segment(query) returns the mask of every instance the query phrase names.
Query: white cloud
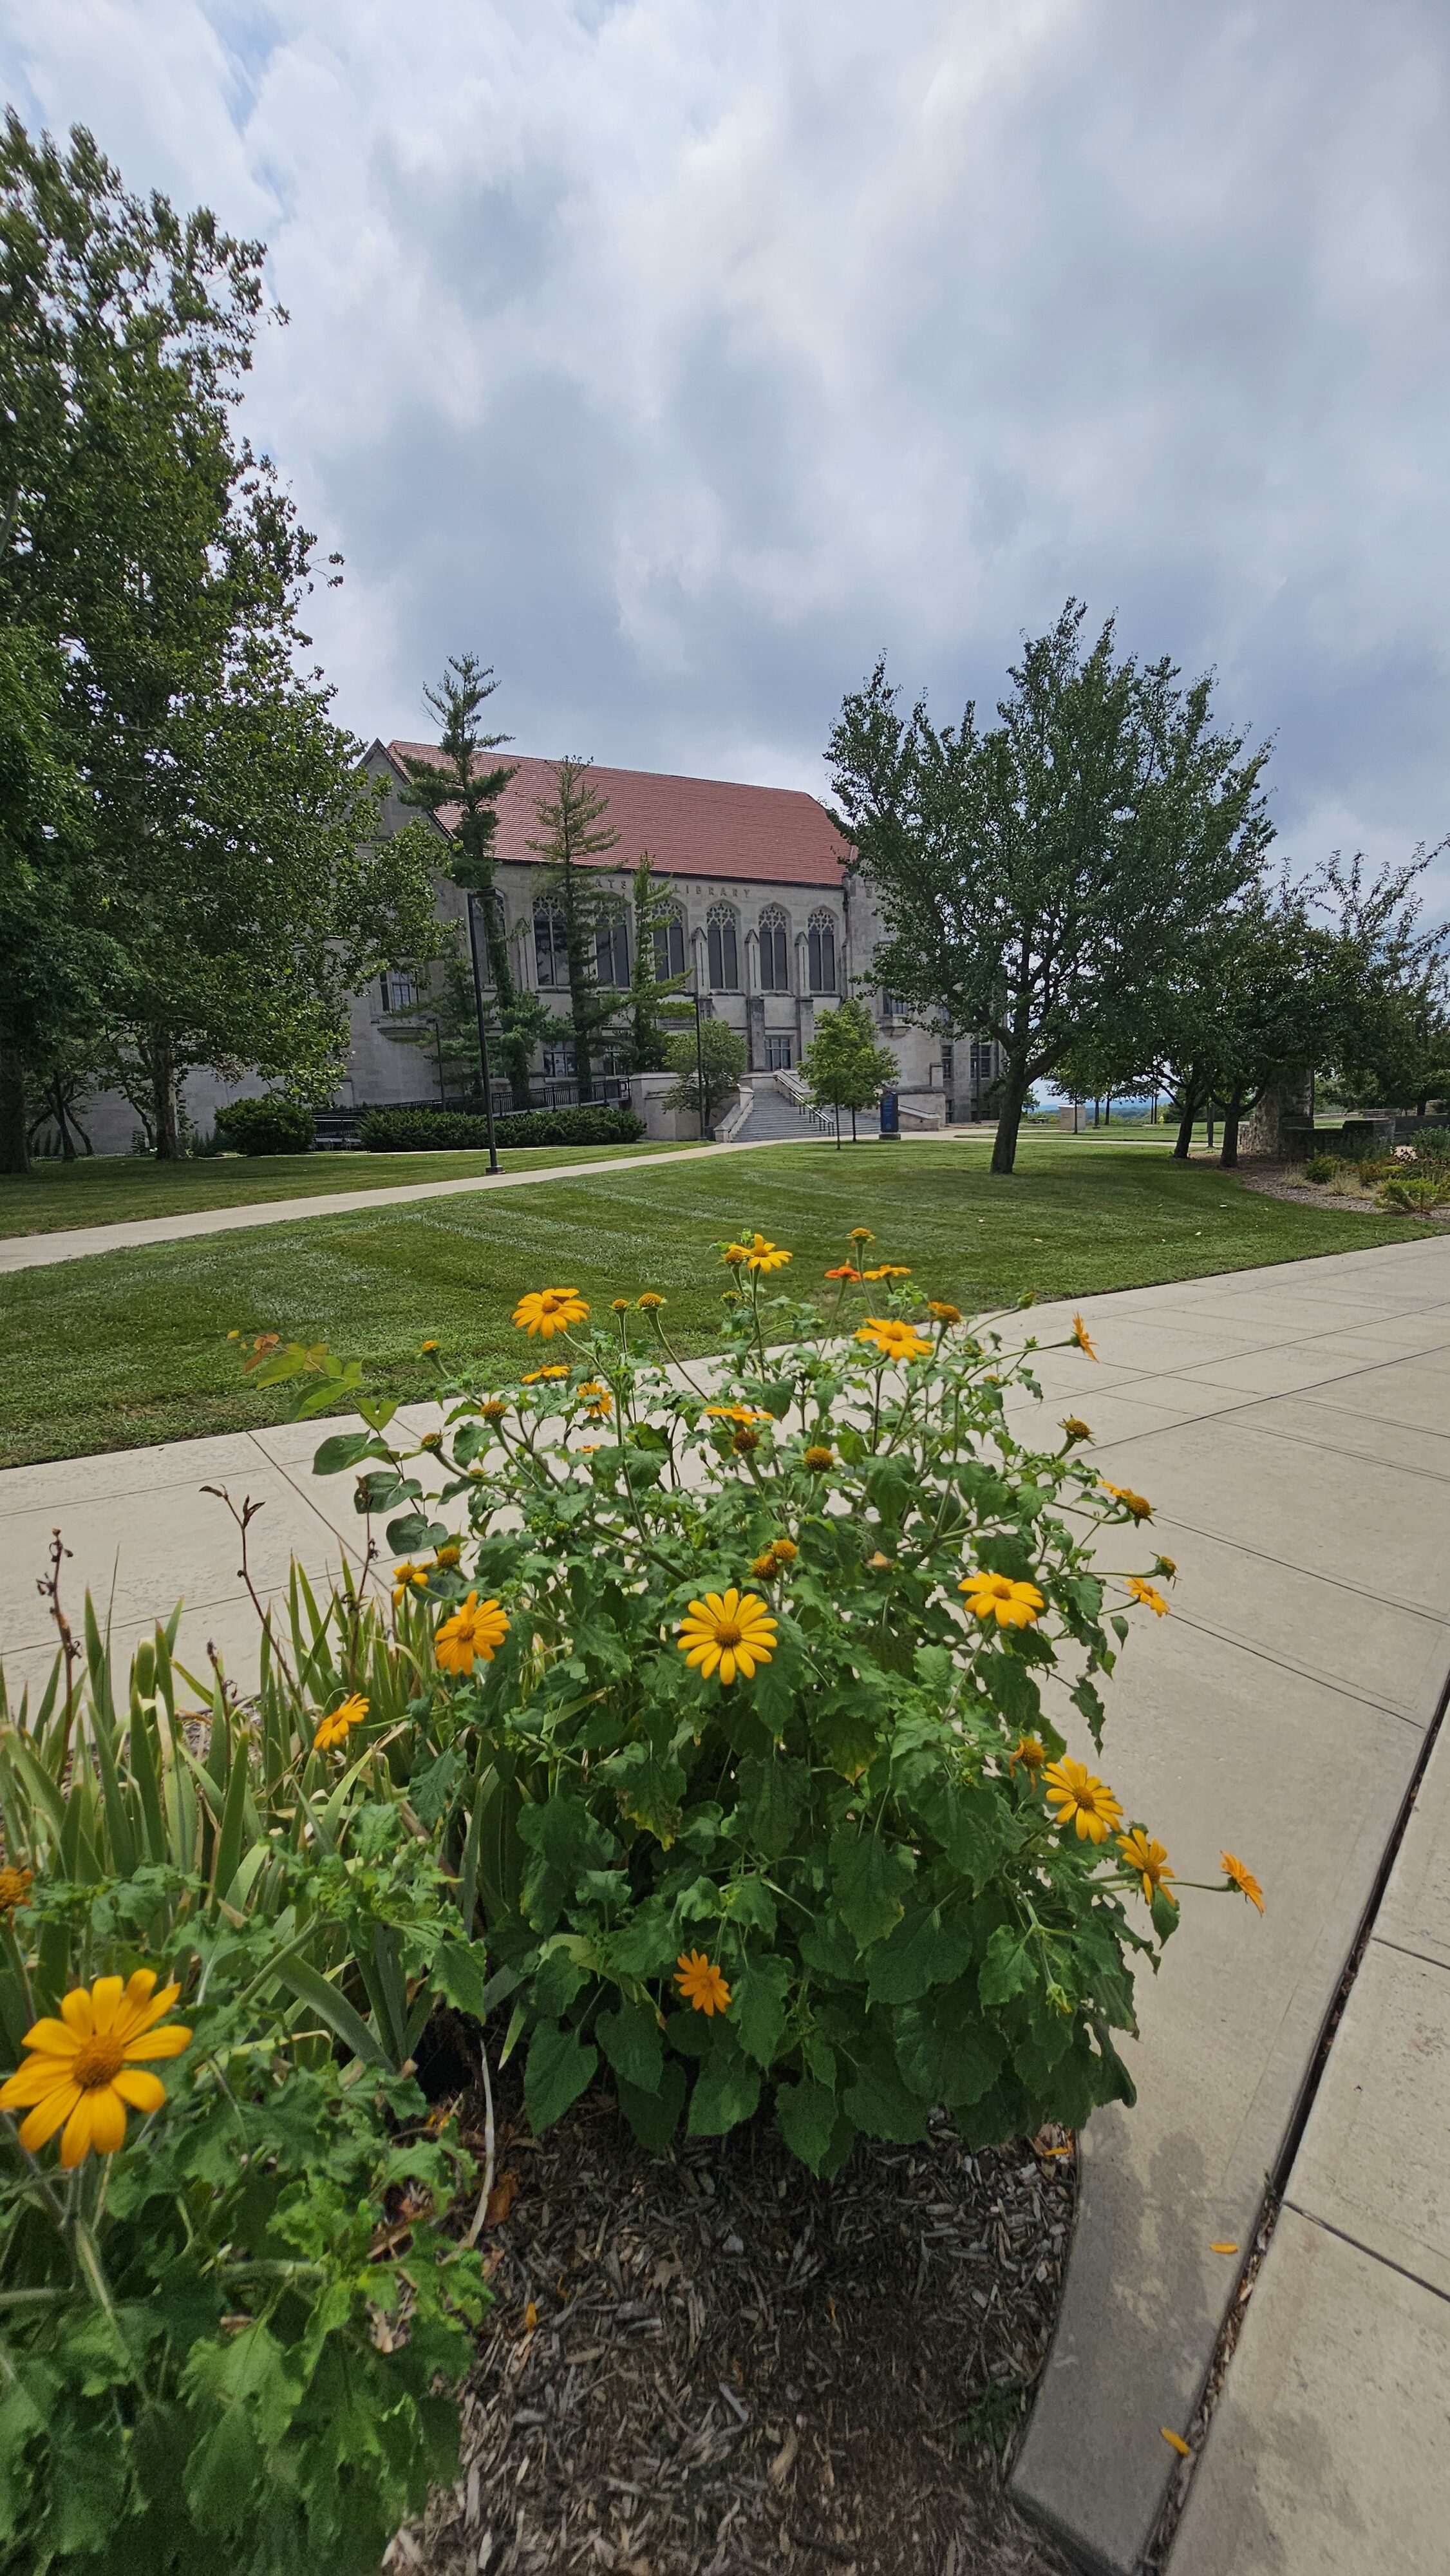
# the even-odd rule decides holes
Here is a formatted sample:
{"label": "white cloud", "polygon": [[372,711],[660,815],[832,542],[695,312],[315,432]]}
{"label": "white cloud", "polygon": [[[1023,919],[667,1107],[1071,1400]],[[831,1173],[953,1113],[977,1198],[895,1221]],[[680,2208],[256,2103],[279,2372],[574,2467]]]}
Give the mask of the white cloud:
{"label": "white cloud", "polygon": [[1142,650],[1220,668],[1224,707],[1256,733],[1276,731],[1277,817],[1296,856],[1322,856],[1327,831],[1391,855],[1450,826],[1445,625],[1450,526],[1443,452],[1447,394],[1446,18],[1435,0],[1288,0],[1200,12],[1131,0],[591,0],[0,0],[0,70],[28,119],[88,123],[134,185],[159,185],[270,241],[272,284],[294,318],[261,347],[249,412],[349,577],[318,609],[317,641],[359,731],[416,728],[421,683],[465,643],[498,663],[500,715],[525,747],[814,784],[831,711],[883,644],[906,685],[991,699],[1018,634],[1077,591]]}

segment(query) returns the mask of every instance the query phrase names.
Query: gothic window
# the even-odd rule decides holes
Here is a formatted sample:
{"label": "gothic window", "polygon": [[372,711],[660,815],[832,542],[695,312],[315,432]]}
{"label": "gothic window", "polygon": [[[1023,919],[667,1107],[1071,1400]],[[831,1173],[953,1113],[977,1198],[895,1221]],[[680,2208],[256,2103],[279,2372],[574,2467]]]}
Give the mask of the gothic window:
{"label": "gothic window", "polygon": [[678,912],[673,912],[665,919],[656,921],[653,934],[656,976],[662,980],[684,974],[686,966],[685,932],[682,918]]}
{"label": "gothic window", "polygon": [[770,905],[761,912],[759,927],[760,980],[763,992],[789,992],[788,941],[787,913],[778,905]]}
{"label": "gothic window", "polygon": [[576,1070],[574,1045],[572,1041],[554,1041],[545,1043],[542,1050],[543,1070],[546,1077],[554,1079],[572,1078]]}
{"label": "gothic window", "polygon": [[808,964],[809,988],[812,993],[833,993],[837,990],[835,928],[833,916],[824,910],[811,915],[808,932]]}
{"label": "gothic window", "polygon": [[569,981],[566,934],[563,913],[557,908],[539,900],[534,906],[533,914],[537,983],[541,989],[554,989],[567,986]]}
{"label": "gothic window", "polygon": [[707,916],[708,969],[710,986],[713,991],[736,991],[739,985],[737,920],[734,908],[727,903],[718,902],[710,906]]}
{"label": "gothic window", "polygon": [[602,985],[623,988],[629,984],[630,974],[627,927],[623,913],[599,921],[596,932],[596,980]]}
{"label": "gothic window", "polygon": [[385,1013],[394,1013],[414,1010],[422,998],[420,979],[409,969],[393,967],[387,970],[381,978],[381,993],[382,1007]]}

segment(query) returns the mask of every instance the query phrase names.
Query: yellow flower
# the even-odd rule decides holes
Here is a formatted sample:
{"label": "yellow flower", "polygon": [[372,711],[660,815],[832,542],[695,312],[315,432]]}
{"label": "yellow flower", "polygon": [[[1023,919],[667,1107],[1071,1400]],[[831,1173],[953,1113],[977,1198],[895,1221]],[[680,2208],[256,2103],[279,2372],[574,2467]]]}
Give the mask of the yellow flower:
{"label": "yellow flower", "polygon": [[1264,1902],[1260,1884],[1254,1876],[1235,1855],[1225,1851],[1221,1853],[1221,1862],[1228,1880],[1263,1914]]}
{"label": "yellow flower", "polygon": [[765,1274],[772,1272],[788,1264],[792,1258],[791,1253],[777,1246],[759,1233],[755,1232],[749,1245],[744,1247],[745,1265],[751,1272]]}
{"label": "yellow flower", "polygon": [[1036,1775],[1046,1761],[1046,1747],[1037,1735],[1022,1733],[1008,1763],[1009,1777],[1014,1773],[1019,1764],[1027,1771],[1030,1780],[1035,1781]]}
{"label": "yellow flower", "polygon": [[393,1572],[393,1598],[395,1607],[400,1603],[409,1587],[426,1588],[427,1572],[409,1560],[395,1565]]}
{"label": "yellow flower", "polygon": [[1047,1766],[1043,1774],[1048,1799],[1054,1810],[1054,1821],[1063,1828],[1073,1823],[1078,1837],[1100,1845],[1121,1819],[1121,1807],[1109,1788],[1078,1762],[1067,1756]]}
{"label": "yellow flower", "polygon": [[1147,1607],[1160,1618],[1168,1613],[1168,1604],[1160,1592],[1149,1581],[1137,1576],[1126,1577],[1127,1589],[1131,1597],[1143,1606]]}
{"label": "yellow flower", "polygon": [[930,1300],[928,1304],[928,1311],[941,1324],[949,1327],[961,1323],[963,1319],[962,1312],[957,1306],[946,1301]]}
{"label": "yellow flower", "polygon": [[596,1419],[604,1419],[612,1411],[614,1401],[612,1393],[596,1381],[591,1381],[580,1386],[577,1392],[578,1397],[585,1405],[588,1412]]}
{"label": "yellow flower", "polygon": [[495,1598],[480,1603],[476,1591],[471,1591],[459,1609],[439,1626],[434,1641],[436,1661],[444,1671],[471,1675],[475,1659],[489,1663],[507,1634],[508,1619]]}
{"label": "yellow flower", "polygon": [[630,1309],[630,1300],[623,1298],[616,1298],[612,1303],[612,1311],[617,1314],[626,1314]]}
{"label": "yellow flower", "polygon": [[589,1307],[573,1286],[528,1293],[522,1297],[513,1314],[513,1323],[533,1337],[537,1335],[546,1341],[558,1332],[587,1319]]}
{"label": "yellow flower", "polygon": [[706,1417],[730,1422],[745,1429],[771,1419],[768,1413],[737,1404],[706,1406]]}
{"label": "yellow flower", "polygon": [[1084,1319],[1079,1312],[1073,1319],[1071,1337],[1086,1356],[1096,1362],[1098,1357],[1092,1342]]}
{"label": "yellow flower", "polygon": [[725,2013],[731,2001],[731,1990],[721,1970],[701,1952],[679,1954],[675,1982],[683,1999],[694,2009],[712,2017],[716,2012]]}
{"label": "yellow flower", "polygon": [[848,1238],[851,1242],[859,1244],[867,1244],[875,1239],[872,1231],[862,1226],[852,1229]]}
{"label": "yellow flower", "polygon": [[1165,1555],[1159,1554],[1155,1561],[1154,1572],[1171,1581],[1175,1579],[1177,1571],[1176,1561]]}
{"label": "yellow flower", "polygon": [[566,1380],[571,1374],[570,1368],[564,1364],[552,1364],[524,1374],[520,1383],[527,1385],[548,1381]]}
{"label": "yellow flower", "polygon": [[911,1277],[910,1268],[887,1264],[864,1271],[863,1277],[870,1282]]}
{"label": "yellow flower", "polygon": [[638,1309],[649,1314],[658,1311],[666,1302],[662,1295],[655,1292],[643,1292],[637,1300]]}
{"label": "yellow flower", "polygon": [[33,1873],[28,1869],[0,1866],[0,1915],[9,1915],[26,1902],[33,1880]]}
{"label": "yellow flower", "polygon": [[1061,1426],[1070,1445],[1092,1439],[1091,1427],[1078,1416],[1071,1414],[1062,1420]]}
{"label": "yellow flower", "polygon": [[856,1331],[854,1338],[859,1342],[871,1346],[884,1358],[906,1362],[931,1356],[932,1343],[907,1321],[887,1318],[867,1318],[866,1323]]}
{"label": "yellow flower", "polygon": [[1166,1848],[1159,1842],[1147,1836],[1142,1828],[1134,1828],[1129,1834],[1117,1836],[1118,1847],[1127,1866],[1140,1877],[1144,1898],[1151,1904],[1155,1894],[1161,1891],[1176,1908],[1177,1900],[1163,1883],[1176,1875],[1167,1864]]}
{"label": "yellow flower", "polygon": [[809,1446],[803,1452],[802,1463],[807,1470],[813,1473],[823,1472],[833,1464],[833,1451],[828,1445],[816,1443]]}
{"label": "yellow flower", "polygon": [[1118,1486],[1100,1477],[1099,1482],[1102,1489],[1124,1504],[1136,1523],[1152,1517],[1153,1507],[1150,1502],[1132,1489]]}
{"label": "yellow flower", "polygon": [[1035,1623],[1044,1606],[1044,1595],[1035,1585],[978,1569],[957,1586],[963,1594],[970,1614],[985,1624],[996,1623],[998,1627],[1024,1628]]}
{"label": "yellow flower", "polygon": [[743,1265],[749,1258],[749,1248],[742,1244],[731,1242],[723,1248],[722,1259],[726,1266],[737,1268]]}
{"label": "yellow flower", "polygon": [[796,1543],[784,1537],[775,1539],[771,1544],[771,1551],[779,1563],[786,1564],[794,1562],[798,1555],[799,1551]]}
{"label": "yellow flower", "polygon": [[757,1579],[766,1580],[773,1578],[776,1571],[776,1560],[772,1550],[766,1549],[752,1561],[751,1572]]}
{"label": "yellow flower", "polygon": [[367,1717],[369,1705],[368,1698],[354,1693],[334,1711],[319,1721],[312,1743],[315,1751],[327,1752],[343,1747],[351,1730]]}
{"label": "yellow flower", "polygon": [[29,2111],[18,2133],[25,2149],[34,2154],[62,2125],[61,2165],[68,2169],[78,2166],[91,2151],[110,2155],[124,2144],[128,2106],[147,2114],[161,2109],[166,2097],[160,2081],[137,2064],[137,2060],[174,2058],[189,2045],[193,2032],[184,2026],[155,2027],[178,1999],[180,1988],[174,1982],[155,1996],[156,1971],[142,1968],[125,1981],[109,1975],[65,1994],[58,2019],[42,2018],[23,2036],[30,2058],[0,2086],[0,2107]]}
{"label": "yellow flower", "polygon": [[507,1403],[497,1398],[491,1398],[479,1405],[478,1410],[482,1418],[491,1424],[496,1424],[506,1418],[510,1408]]}
{"label": "yellow flower", "polygon": [[437,1339],[426,1339],[420,1344],[419,1356],[429,1355],[437,1352],[439,1345]]}
{"label": "yellow flower", "polygon": [[732,1587],[723,1594],[708,1593],[703,1601],[692,1601],[678,1631],[678,1644],[688,1663],[707,1679],[717,1672],[721,1685],[730,1686],[738,1676],[751,1680],[757,1665],[770,1661],[777,1642],[777,1626],[765,1602],[751,1592],[742,1594]]}

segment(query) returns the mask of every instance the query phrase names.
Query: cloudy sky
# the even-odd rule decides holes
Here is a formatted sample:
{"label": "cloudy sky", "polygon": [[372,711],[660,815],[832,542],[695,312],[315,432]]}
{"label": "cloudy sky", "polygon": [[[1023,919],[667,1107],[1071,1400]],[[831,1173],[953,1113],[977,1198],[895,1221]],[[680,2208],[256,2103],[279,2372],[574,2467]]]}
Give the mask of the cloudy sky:
{"label": "cloudy sky", "polygon": [[947,714],[969,693],[991,702],[1016,641],[1076,592],[1141,651],[1217,668],[1224,713],[1275,742],[1275,812],[1286,854],[1305,864],[1342,842],[1390,859],[1450,831],[1450,482],[1447,251],[1450,12],[1433,0],[715,0],[0,0],[2,87],[31,124],[87,123],[133,187],[157,186],[269,242],[271,284],[292,322],[265,335],[247,421],[348,573],[315,622],[343,718],[363,735],[421,730],[420,685],[464,645],[498,666],[497,714],[523,750],[817,787],[832,710],[884,647],[894,674]]}

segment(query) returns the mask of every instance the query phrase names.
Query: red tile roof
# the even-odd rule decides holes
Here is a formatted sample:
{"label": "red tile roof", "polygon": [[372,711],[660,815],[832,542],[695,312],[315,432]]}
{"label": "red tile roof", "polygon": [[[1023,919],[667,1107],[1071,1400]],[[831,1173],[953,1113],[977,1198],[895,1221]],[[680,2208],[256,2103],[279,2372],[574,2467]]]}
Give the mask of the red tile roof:
{"label": "red tile roof", "polygon": [[[646,849],[665,874],[839,887],[847,848],[821,804],[807,792],[591,766],[590,784],[609,799],[605,821],[621,833],[617,847],[598,863],[615,868],[631,867]],[[539,800],[556,792],[557,763],[524,757],[499,802],[496,853],[503,860],[529,862],[535,858],[527,843],[541,836],[536,811]],[[434,745],[394,740],[385,746],[392,759],[437,757]],[[443,808],[439,819],[451,821],[451,809]]]}

